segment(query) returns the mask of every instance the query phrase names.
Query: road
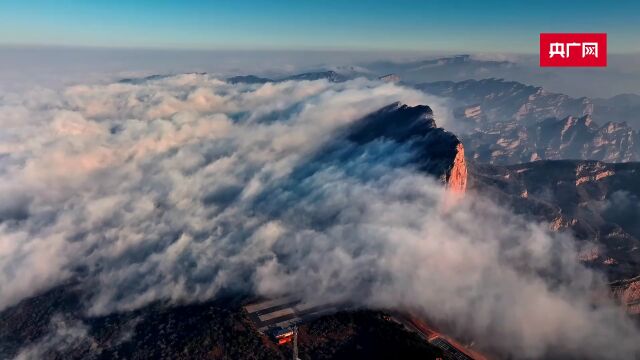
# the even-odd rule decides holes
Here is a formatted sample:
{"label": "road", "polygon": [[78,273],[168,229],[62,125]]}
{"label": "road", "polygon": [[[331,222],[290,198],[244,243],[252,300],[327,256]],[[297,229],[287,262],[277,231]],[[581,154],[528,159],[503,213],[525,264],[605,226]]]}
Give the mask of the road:
{"label": "road", "polygon": [[488,357],[468,348],[452,338],[440,332],[416,315],[409,313],[400,313],[398,314],[394,314],[393,318],[415,332],[421,335],[425,340],[433,345],[438,347],[444,351],[445,359],[453,359],[466,360],[470,359],[477,360],[489,360]]}

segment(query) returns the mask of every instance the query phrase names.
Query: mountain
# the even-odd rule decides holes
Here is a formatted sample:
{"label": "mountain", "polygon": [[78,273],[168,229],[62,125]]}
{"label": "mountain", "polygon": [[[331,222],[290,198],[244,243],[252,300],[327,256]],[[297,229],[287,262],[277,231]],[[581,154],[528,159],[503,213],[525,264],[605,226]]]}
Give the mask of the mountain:
{"label": "mountain", "polygon": [[307,80],[311,81],[316,80],[325,79],[331,82],[343,82],[351,79],[345,75],[336,72],[331,70],[327,71],[313,72],[299,74],[286,77],[277,81],[300,80]]}
{"label": "mountain", "polygon": [[425,172],[439,179],[450,189],[456,192],[464,192],[466,188],[467,174],[466,162],[464,156],[464,147],[458,138],[454,135],[437,126],[433,117],[433,111],[429,106],[421,105],[412,107],[399,103],[393,103],[367,116],[355,124],[348,134],[348,140],[359,144],[363,144],[382,139],[390,139],[400,143],[409,143],[415,150],[415,158],[411,160],[413,165]]}
{"label": "mountain", "polygon": [[[598,101],[587,98],[573,98],[566,95],[548,92],[541,88],[499,79],[485,79],[457,82],[445,81],[421,84],[416,87],[427,93],[450,98],[454,107],[454,116],[459,125],[464,129],[462,138],[466,145],[467,157],[479,162],[498,164],[508,164],[547,159],[586,159],[614,162],[640,161],[640,134],[624,121],[608,121],[614,111],[613,107],[605,104],[617,104],[628,109],[635,105],[635,97],[628,95]],[[630,116],[629,120],[640,119],[640,112]]]}
{"label": "mountain", "polygon": [[597,98],[592,100],[595,106],[593,115],[599,119],[607,119],[618,122],[625,121],[629,121],[632,126],[636,129],[640,129],[640,95],[634,94],[620,94],[607,99]]}
{"label": "mountain", "polygon": [[498,164],[512,164],[545,159],[552,160],[569,159],[598,160],[608,162],[627,162],[640,160],[640,134],[632,129],[625,123],[619,123],[609,122],[601,126],[594,122],[589,114],[581,117],[568,116],[562,119],[554,118],[548,118],[527,126],[514,121],[493,124],[474,131],[463,137],[467,148],[467,156],[479,162]]}
{"label": "mountain", "polygon": [[161,80],[169,77],[173,75],[152,74],[154,75],[151,75],[139,78],[124,78],[118,81],[118,83],[127,84],[139,85],[150,81]]}
{"label": "mountain", "polygon": [[506,166],[475,164],[470,167],[470,189],[488,196],[520,213],[537,221],[547,221],[553,231],[569,231],[585,245],[580,257],[587,265],[603,271],[613,280],[632,278],[640,273],[640,183],[638,179],[640,172],[640,163],[635,162],[612,164],[596,161],[562,160],[564,161],[542,161]]}
{"label": "mountain", "polygon": [[477,59],[469,55],[457,55],[455,56],[434,58],[411,61],[379,61],[364,63],[360,66],[336,66],[326,67],[325,70],[302,73],[275,79],[274,81],[297,80],[309,80],[326,79],[332,82],[340,82],[359,77],[395,82],[401,80],[408,84],[415,84],[428,81],[445,80],[465,80],[471,78],[485,78],[491,76],[502,76],[507,75],[519,68],[517,64],[509,61]]}
{"label": "mountain", "polygon": [[292,75],[277,79],[271,79],[252,75],[236,76],[227,78],[227,82],[234,84],[238,83],[257,84],[261,84],[269,82],[297,81],[305,80],[310,81],[325,79],[331,82],[343,82],[351,79],[351,77],[343,74],[338,73],[332,70],[324,71],[310,72]]}
{"label": "mountain", "polygon": [[434,95],[452,98],[458,112],[469,107],[479,106],[482,113],[482,117],[473,117],[488,123],[515,121],[520,123],[529,124],[551,117],[580,116],[593,113],[593,102],[587,98],[573,98],[563,94],[551,93],[539,87],[532,86],[513,81],[507,81],[500,79],[491,78],[480,80],[469,80],[458,82],[446,81],[418,84],[416,88]]}
{"label": "mountain", "polygon": [[484,78],[494,75],[501,75],[513,68],[518,66],[514,63],[509,61],[477,59],[469,55],[456,55],[458,56],[442,57],[412,61],[379,61],[362,65],[371,71],[381,75],[392,73],[397,75],[407,83],[414,84],[427,81],[448,80],[465,80],[471,78]]}
{"label": "mountain", "polygon": [[[227,78],[226,81],[232,84],[242,83],[251,84],[262,84],[270,82],[280,82],[292,80],[306,80],[310,81],[324,79],[328,80],[330,82],[343,82],[353,78],[353,77],[346,74],[342,74],[332,70],[326,71],[308,72],[287,76],[282,78],[274,79],[252,75],[240,75]],[[136,85],[145,83],[150,81],[161,80],[169,77],[173,75],[165,75],[156,74],[139,78],[125,78],[118,80],[119,83]],[[205,73],[196,73],[200,75]]]}
{"label": "mountain", "polygon": [[515,81],[508,81],[501,79],[490,78],[481,80],[449,81],[439,81],[414,85],[419,89],[425,92],[439,96],[449,97],[453,100],[458,114],[464,114],[465,110],[480,107],[482,117],[474,116],[466,118],[470,120],[477,120],[481,118],[490,122],[499,122],[515,120],[529,124],[536,121],[552,117],[563,118],[569,116],[575,116],[592,115],[594,121],[602,123],[613,122],[626,122],[636,130],[640,129],[640,95],[632,94],[621,94],[607,99],[582,97],[574,98],[564,94],[549,92],[542,88],[525,84]]}
{"label": "mountain", "polygon": [[244,76],[238,76],[228,79],[228,81],[250,83],[274,81],[299,80],[311,80],[326,79],[332,82],[340,82],[359,77],[394,82],[402,81],[408,84],[415,84],[428,81],[443,80],[465,80],[471,78],[485,78],[492,75],[500,76],[519,67],[515,63],[507,61],[477,59],[469,55],[455,55],[457,56],[435,58],[412,61],[379,61],[364,63],[360,66],[329,66],[323,70],[301,73],[270,80],[253,75]]}
{"label": "mountain", "polygon": [[255,84],[261,84],[269,82],[273,82],[273,80],[266,78],[260,77],[253,75],[247,75],[245,76],[235,76],[227,79],[227,83],[228,82],[232,84],[242,83]]}

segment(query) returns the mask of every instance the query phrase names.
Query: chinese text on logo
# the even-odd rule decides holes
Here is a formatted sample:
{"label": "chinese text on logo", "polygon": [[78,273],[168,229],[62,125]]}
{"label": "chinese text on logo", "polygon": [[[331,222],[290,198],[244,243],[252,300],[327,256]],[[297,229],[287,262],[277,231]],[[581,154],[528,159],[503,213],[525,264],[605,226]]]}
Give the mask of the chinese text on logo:
{"label": "chinese text on logo", "polygon": [[565,67],[575,66],[580,67],[605,67],[607,64],[607,37],[606,33],[540,33],[540,67],[548,67],[552,66]]}

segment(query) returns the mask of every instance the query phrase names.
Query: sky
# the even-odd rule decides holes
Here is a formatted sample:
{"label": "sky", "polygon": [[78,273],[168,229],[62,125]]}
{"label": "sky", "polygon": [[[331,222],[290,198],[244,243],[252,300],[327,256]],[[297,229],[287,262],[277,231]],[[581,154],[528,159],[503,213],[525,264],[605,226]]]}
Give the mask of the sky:
{"label": "sky", "polygon": [[415,1],[407,0],[385,1],[281,1],[277,0],[217,1],[188,0],[176,1],[159,0],[153,1],[98,0],[90,1],[68,0],[2,0],[0,4],[0,45],[92,46],[108,47],[180,49],[318,49],[415,51],[491,52],[536,53],[539,32],[608,32],[610,53],[640,53],[639,33],[640,3],[636,1],[539,1]]}

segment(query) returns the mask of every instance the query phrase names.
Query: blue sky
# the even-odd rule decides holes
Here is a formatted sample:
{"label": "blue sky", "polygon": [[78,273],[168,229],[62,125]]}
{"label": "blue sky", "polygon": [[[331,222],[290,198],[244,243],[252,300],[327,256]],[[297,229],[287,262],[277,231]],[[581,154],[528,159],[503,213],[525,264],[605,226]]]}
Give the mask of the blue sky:
{"label": "blue sky", "polygon": [[640,52],[640,2],[636,1],[428,1],[352,1],[344,0],[304,1],[252,0],[218,1],[184,0],[180,1],[114,0],[0,0],[0,44],[23,45],[54,45],[149,48],[238,49],[315,49],[386,50],[536,53],[539,32],[608,32],[610,53]]}

